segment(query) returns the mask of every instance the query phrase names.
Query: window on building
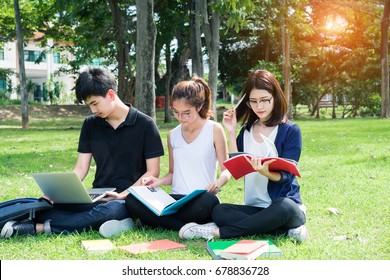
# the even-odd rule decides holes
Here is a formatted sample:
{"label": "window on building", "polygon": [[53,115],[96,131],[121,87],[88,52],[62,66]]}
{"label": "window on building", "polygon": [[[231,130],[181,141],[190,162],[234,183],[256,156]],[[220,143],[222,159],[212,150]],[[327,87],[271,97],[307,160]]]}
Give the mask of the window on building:
{"label": "window on building", "polygon": [[53,54],[53,57],[54,63],[59,64],[61,63],[61,60],[60,53],[57,52]]}
{"label": "window on building", "polygon": [[0,76],[0,90],[2,90],[6,91],[7,84],[6,81],[6,77],[1,75]]}
{"label": "window on building", "polygon": [[0,60],[4,60],[4,49],[2,48],[0,48]]}
{"label": "window on building", "polygon": [[[40,51],[28,50],[24,50],[24,60],[27,61],[34,62],[38,59],[41,54],[41,52]],[[42,61],[46,61],[45,57]]]}

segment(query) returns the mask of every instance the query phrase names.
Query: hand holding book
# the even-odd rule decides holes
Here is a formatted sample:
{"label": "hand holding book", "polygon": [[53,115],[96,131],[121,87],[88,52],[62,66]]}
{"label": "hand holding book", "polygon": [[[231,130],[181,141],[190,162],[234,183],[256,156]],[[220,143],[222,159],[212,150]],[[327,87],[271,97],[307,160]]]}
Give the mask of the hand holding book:
{"label": "hand holding book", "polygon": [[[231,153],[229,159],[224,162],[224,165],[229,171],[236,180],[248,174],[256,171],[252,166],[250,160],[254,157],[247,153]],[[276,157],[266,157],[261,159],[261,164],[264,164],[264,162],[272,160],[268,165],[269,171],[280,171],[280,170],[288,172],[301,178],[298,168],[297,164],[295,161],[288,159]]]}

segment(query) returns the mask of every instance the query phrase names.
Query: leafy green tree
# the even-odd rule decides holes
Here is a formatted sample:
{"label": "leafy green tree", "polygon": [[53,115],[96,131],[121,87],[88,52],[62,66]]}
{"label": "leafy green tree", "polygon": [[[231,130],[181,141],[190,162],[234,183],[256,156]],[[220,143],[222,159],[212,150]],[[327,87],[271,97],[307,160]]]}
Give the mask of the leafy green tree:
{"label": "leafy green tree", "polygon": [[37,87],[37,86],[31,79],[27,79],[26,87],[27,97],[28,95],[27,99],[29,99],[34,97],[34,92],[36,91]]}
{"label": "leafy green tree", "polygon": [[56,15],[46,19],[42,15],[42,22],[49,21],[45,26],[45,36],[42,41],[44,43],[48,38],[52,38],[60,44],[55,44],[52,48],[62,51],[70,52],[72,56],[63,58],[64,64],[67,65],[62,71],[69,73],[78,73],[81,67],[88,65],[94,65],[103,66],[117,72],[118,78],[118,95],[126,102],[131,102],[134,91],[135,77],[133,72],[135,68],[135,58],[134,54],[135,42],[135,18],[136,14],[135,10],[134,1],[98,0],[71,0],[67,1],[53,0],[53,4],[45,10],[45,15]]}
{"label": "leafy green tree", "polygon": [[[155,52],[156,86],[157,95],[165,96],[164,113],[164,122],[171,122],[171,117],[169,103],[172,87],[179,81],[189,77],[188,71],[186,64],[189,57],[189,53],[190,47],[188,43],[189,39],[187,22],[189,21],[187,3],[184,1],[176,1],[154,0],[155,13],[159,16],[156,19],[157,32]],[[165,57],[164,62],[160,57]]]}

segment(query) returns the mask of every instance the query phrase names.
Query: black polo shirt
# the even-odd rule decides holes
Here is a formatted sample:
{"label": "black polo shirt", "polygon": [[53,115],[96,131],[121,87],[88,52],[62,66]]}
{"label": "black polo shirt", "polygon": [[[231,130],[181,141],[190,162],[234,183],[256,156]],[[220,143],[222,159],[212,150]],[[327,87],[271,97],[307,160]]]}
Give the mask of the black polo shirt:
{"label": "black polo shirt", "polygon": [[80,135],[78,149],[78,153],[92,153],[96,166],[96,172],[93,187],[116,187],[118,193],[126,189],[139,179],[146,171],[146,159],[158,157],[164,155],[164,151],[160,135],[157,127],[153,119],[132,107],[131,107],[125,120],[116,130],[103,119],[93,115],[86,118],[83,124]]}

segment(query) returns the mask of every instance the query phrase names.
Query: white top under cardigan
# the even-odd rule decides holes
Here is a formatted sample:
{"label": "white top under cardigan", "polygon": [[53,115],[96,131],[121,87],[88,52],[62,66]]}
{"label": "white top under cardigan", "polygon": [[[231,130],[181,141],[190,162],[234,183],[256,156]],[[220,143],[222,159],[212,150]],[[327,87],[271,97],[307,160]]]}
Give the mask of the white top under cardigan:
{"label": "white top under cardigan", "polygon": [[182,136],[182,126],[180,125],[172,130],[170,136],[170,141],[173,151],[174,166],[172,188],[171,194],[187,194],[196,189],[205,189],[210,184],[215,181],[218,161],[214,144],[213,132],[214,128],[214,121],[207,120],[200,133],[191,143],[187,143]]}
{"label": "white top under cardigan", "polygon": [[[270,205],[272,201],[268,193],[268,189],[267,188],[269,179],[257,172],[253,172],[245,176],[245,205],[249,205],[253,206],[266,208]],[[251,154],[255,156],[264,157],[278,157],[276,149],[272,148],[267,145],[267,140],[260,143],[255,140],[253,134],[253,125],[251,129],[252,130],[244,132],[244,151]],[[278,126],[276,126],[267,138],[273,143],[274,143],[278,130]]]}

